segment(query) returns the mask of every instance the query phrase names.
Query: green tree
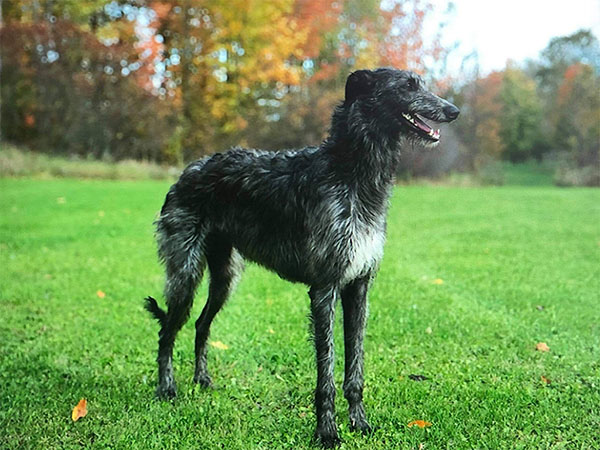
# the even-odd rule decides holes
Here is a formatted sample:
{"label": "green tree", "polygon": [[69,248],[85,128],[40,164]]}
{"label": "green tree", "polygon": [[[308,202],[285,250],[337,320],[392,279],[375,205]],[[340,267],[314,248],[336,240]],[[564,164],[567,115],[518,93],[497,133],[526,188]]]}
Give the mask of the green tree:
{"label": "green tree", "polygon": [[523,161],[533,156],[540,157],[543,152],[542,133],[542,107],[537,94],[535,81],[527,76],[524,72],[516,68],[507,68],[504,73],[499,96],[502,105],[499,135],[502,142],[502,156],[513,162]]}

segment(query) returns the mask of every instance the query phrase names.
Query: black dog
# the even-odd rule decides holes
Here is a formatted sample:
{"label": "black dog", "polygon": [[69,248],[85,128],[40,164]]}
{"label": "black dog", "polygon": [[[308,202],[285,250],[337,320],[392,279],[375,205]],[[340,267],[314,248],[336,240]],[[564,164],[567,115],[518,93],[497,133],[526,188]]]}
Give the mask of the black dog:
{"label": "black dog", "polygon": [[316,438],[328,448],[338,442],[334,411],[334,363],[333,328],[336,297],[340,296],[344,315],[345,367],[344,395],[348,401],[351,427],[367,433],[370,429],[363,406],[363,343],[369,284],[382,257],[386,230],[386,213],[394,175],[400,157],[399,146],[406,139],[429,145],[436,144],[441,136],[423,121],[451,122],[459,115],[459,108],[425,90],[421,77],[410,72],[384,68],[373,71],[359,70],[348,76],[344,101],[334,111],[329,137],[319,146],[295,151],[272,152],[236,149],[191,163],[168,193],[157,223],[159,254],[166,267],[165,293],[168,311],[161,310],[153,298],[147,297],[146,307],[160,323],[158,359],[159,366],[157,395],[162,398],[172,398],[176,394],[172,364],[172,352],[176,334],[188,318],[195,291],[207,264],[210,271],[209,298],[196,324],[195,356],[196,362],[194,381],[204,386],[211,384],[206,361],[206,344],[211,323],[231,292],[243,268],[242,257],[257,262],[288,280],[308,284],[316,350],[317,380],[315,399],[317,419]]}

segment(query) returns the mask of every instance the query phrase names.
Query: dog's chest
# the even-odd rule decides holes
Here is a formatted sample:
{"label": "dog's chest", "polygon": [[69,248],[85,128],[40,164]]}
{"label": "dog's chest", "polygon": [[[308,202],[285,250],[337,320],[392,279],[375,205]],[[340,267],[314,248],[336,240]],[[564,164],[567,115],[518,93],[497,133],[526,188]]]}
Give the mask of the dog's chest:
{"label": "dog's chest", "polygon": [[385,227],[383,223],[373,225],[367,224],[354,217],[348,224],[348,232],[346,246],[346,256],[348,262],[343,274],[343,282],[348,282],[354,279],[365,275],[377,267],[383,256],[383,251],[385,240]]}

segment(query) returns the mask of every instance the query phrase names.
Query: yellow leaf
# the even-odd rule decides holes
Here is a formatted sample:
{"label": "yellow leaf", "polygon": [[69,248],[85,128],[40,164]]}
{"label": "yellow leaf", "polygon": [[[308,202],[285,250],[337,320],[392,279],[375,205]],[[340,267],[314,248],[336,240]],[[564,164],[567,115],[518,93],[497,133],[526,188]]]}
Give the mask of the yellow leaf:
{"label": "yellow leaf", "polygon": [[102,299],[105,298],[106,294],[103,291],[99,290],[98,290],[96,294],[97,294],[98,297]]}
{"label": "yellow leaf", "polygon": [[78,419],[87,415],[87,402],[85,398],[82,398],[77,405],[73,408],[72,415],[72,419],[73,421],[77,421]]}
{"label": "yellow leaf", "polygon": [[552,383],[551,382],[551,380],[543,375],[541,375],[541,379],[543,383],[548,384]]}
{"label": "yellow leaf", "polygon": [[216,348],[222,350],[226,350],[230,347],[220,341],[210,341],[210,345]]}
{"label": "yellow leaf", "polygon": [[432,281],[432,284],[440,285],[444,283],[443,279],[437,278]]}
{"label": "yellow leaf", "polygon": [[407,424],[408,427],[418,426],[420,428],[430,427],[432,424],[433,423],[421,420],[414,420],[416,421],[412,421]]}
{"label": "yellow leaf", "polygon": [[543,342],[539,342],[536,346],[536,350],[542,352],[546,352],[550,351],[550,350],[549,346],[545,343]]}

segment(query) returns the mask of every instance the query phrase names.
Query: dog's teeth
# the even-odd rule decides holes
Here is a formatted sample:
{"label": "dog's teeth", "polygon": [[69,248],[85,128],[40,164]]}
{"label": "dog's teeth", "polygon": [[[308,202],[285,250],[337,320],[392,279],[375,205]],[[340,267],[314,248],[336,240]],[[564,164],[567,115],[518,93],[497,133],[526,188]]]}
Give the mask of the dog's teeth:
{"label": "dog's teeth", "polygon": [[413,118],[410,114],[406,113],[402,113],[402,115],[405,119],[414,124],[415,123]]}

